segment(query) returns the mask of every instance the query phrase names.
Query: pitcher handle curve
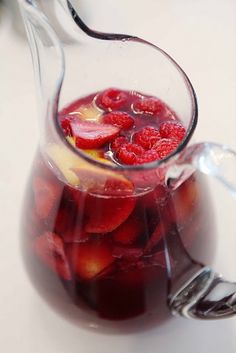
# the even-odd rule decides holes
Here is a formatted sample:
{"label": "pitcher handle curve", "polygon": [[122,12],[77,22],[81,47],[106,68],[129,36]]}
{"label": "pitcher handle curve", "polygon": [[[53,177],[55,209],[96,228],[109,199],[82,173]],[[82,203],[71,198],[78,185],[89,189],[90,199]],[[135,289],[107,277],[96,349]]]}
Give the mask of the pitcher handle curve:
{"label": "pitcher handle curve", "polygon": [[[204,319],[216,319],[230,317],[236,314],[236,283],[229,282],[211,268],[204,266],[178,288],[169,294],[169,306],[173,314],[189,318]],[[204,174],[213,176],[221,182],[232,194],[236,199],[236,152],[224,145],[208,142],[192,145],[184,150],[175,163],[170,166],[166,174],[166,182],[174,189],[178,187],[194,170],[198,170]]]}

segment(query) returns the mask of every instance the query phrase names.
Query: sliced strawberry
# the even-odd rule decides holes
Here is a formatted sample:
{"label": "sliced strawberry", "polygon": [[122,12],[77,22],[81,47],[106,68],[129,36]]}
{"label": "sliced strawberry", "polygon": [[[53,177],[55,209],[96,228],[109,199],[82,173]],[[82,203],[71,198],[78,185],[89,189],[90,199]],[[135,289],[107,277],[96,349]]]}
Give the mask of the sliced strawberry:
{"label": "sliced strawberry", "polygon": [[85,224],[85,231],[89,233],[106,233],[111,232],[114,230],[124,222],[125,222],[133,210],[135,206],[135,197],[113,197],[115,198],[97,197],[92,195],[88,195],[85,201],[85,217],[86,215]]}
{"label": "sliced strawberry", "polygon": [[152,148],[157,142],[161,140],[161,136],[159,130],[153,127],[149,126],[144,128],[143,128],[134,135],[133,138],[134,142],[142,147],[147,150]]}
{"label": "sliced strawberry", "polygon": [[135,102],[134,101],[133,107],[134,111],[138,113],[145,113],[155,115],[160,115],[164,113],[166,105],[160,100],[156,98],[152,97],[150,97],[146,98],[140,99]]}
{"label": "sliced strawberry", "polygon": [[166,121],[161,124],[159,128],[160,132],[162,138],[169,138],[178,140],[180,142],[182,141],[186,133],[186,129],[185,128],[181,123],[173,121]]}
{"label": "sliced strawberry", "polygon": [[60,123],[64,133],[67,136],[71,136],[72,134],[71,123],[74,119],[75,121],[75,116],[67,116],[62,118]]}
{"label": "sliced strawberry", "polygon": [[88,280],[92,279],[96,277],[113,264],[114,258],[112,255],[112,250],[110,246],[107,242],[103,242],[91,241],[91,242],[79,244],[74,243],[67,246],[66,251],[67,257],[70,264],[73,272],[77,274],[80,278],[84,280]]}
{"label": "sliced strawberry", "polygon": [[120,244],[127,245],[133,244],[139,237],[142,234],[143,230],[143,224],[140,219],[137,218],[137,216],[131,215],[128,219],[117,228],[116,228],[112,234],[113,238],[115,242]]}
{"label": "sliced strawberry", "polygon": [[110,142],[117,136],[119,132],[119,128],[115,126],[106,124],[94,123],[96,122],[82,121],[80,118],[75,120],[71,121],[71,126],[72,134],[75,139],[76,145],[78,148],[85,149],[90,149],[99,148],[105,144],[105,143]]}
{"label": "sliced strawberry", "polygon": [[52,270],[59,275],[62,279],[67,280],[71,280],[71,275],[68,263],[65,254],[64,249],[64,245],[62,239],[57,235],[53,233],[49,232],[45,232],[44,234],[35,239],[33,244],[33,248],[38,257]]}
{"label": "sliced strawberry", "polygon": [[134,125],[134,121],[133,117],[129,114],[125,112],[116,111],[114,112],[109,113],[103,116],[103,123],[108,124],[110,124],[118,127],[121,129],[125,130],[129,129]]}
{"label": "sliced strawberry", "polygon": [[98,105],[107,110],[107,109],[111,110],[116,109],[120,109],[124,107],[127,103],[128,99],[128,94],[125,92],[115,88],[109,88],[103,92],[98,96],[97,101]]}
{"label": "sliced strawberry", "polygon": [[33,187],[36,213],[40,219],[46,219],[50,214],[52,210],[59,201],[59,198],[61,194],[62,190],[59,185],[55,182],[36,176],[33,181]]}

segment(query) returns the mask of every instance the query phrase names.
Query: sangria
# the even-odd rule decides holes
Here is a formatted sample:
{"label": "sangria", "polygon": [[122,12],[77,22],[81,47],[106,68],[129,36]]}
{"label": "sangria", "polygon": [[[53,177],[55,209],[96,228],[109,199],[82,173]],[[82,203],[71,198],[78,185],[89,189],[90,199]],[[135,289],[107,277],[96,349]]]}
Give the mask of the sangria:
{"label": "sangria", "polygon": [[[165,239],[172,248],[169,260],[173,268],[182,270],[182,259],[183,251],[195,261],[210,263],[214,254],[214,231],[211,208],[203,176],[196,172],[188,178],[174,191],[165,184],[162,168],[144,168],[150,164],[165,159],[179,147],[187,133],[184,124],[171,107],[157,97],[152,97],[139,92],[110,88],[76,100],[60,111],[57,122],[63,136],[72,149],[77,149],[83,157],[79,163],[65,144],[58,145],[54,143],[48,144],[46,152],[47,158],[39,151],[34,162],[32,174],[29,181],[22,228],[24,258],[31,280],[43,297],[58,310],[70,318],[71,312],[80,319],[84,311],[89,313],[88,323],[94,318],[117,321],[138,318],[140,322],[148,325],[150,321],[157,323],[170,315],[167,303],[168,295],[169,275]],[[141,167],[132,174],[132,167]],[[116,173],[117,166],[123,173]]]}

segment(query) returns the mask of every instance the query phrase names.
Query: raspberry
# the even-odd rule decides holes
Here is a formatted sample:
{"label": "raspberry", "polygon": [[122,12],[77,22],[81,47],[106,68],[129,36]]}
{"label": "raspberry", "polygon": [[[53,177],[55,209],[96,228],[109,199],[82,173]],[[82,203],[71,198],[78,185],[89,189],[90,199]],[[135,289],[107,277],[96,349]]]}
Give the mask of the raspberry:
{"label": "raspberry", "polygon": [[165,105],[163,102],[156,98],[151,97],[149,98],[144,98],[137,101],[133,104],[133,108],[135,112],[140,113],[145,113],[155,115],[159,115],[164,113],[165,109]]}
{"label": "raspberry", "polygon": [[163,122],[160,126],[159,130],[162,138],[170,138],[178,140],[179,142],[182,141],[186,132],[186,130],[183,125],[178,122],[174,122],[173,121],[169,122]]}
{"label": "raspberry", "polygon": [[161,138],[160,131],[152,127],[145,127],[134,135],[134,142],[139,145],[145,149],[151,149]]}
{"label": "raspberry", "polygon": [[122,129],[126,130],[132,127],[134,123],[134,121],[131,115],[127,113],[118,111],[117,112],[113,112],[106,114],[103,118],[103,123],[108,124],[114,125]]}
{"label": "raspberry", "polygon": [[123,145],[128,143],[128,141],[125,137],[121,136],[117,137],[111,144],[111,149],[115,152]]}
{"label": "raspberry", "polygon": [[159,153],[157,151],[153,150],[149,150],[145,152],[142,156],[137,159],[137,164],[149,163],[155,161],[160,160]]}
{"label": "raspberry", "polygon": [[112,88],[105,90],[98,98],[98,104],[100,104],[102,108],[107,109],[119,109],[125,106],[127,102],[128,96],[126,92],[113,88]]}
{"label": "raspberry", "polygon": [[117,157],[120,162],[125,164],[132,165],[139,163],[138,162],[138,157],[142,156],[145,150],[140,146],[136,144],[131,143],[127,143],[119,148],[117,152]]}
{"label": "raspberry", "polygon": [[157,142],[157,143],[154,147],[153,145],[153,150],[155,150],[159,157],[159,159],[162,159],[166,157],[170,154],[178,147],[179,143],[180,142],[174,139],[162,139],[161,141]]}

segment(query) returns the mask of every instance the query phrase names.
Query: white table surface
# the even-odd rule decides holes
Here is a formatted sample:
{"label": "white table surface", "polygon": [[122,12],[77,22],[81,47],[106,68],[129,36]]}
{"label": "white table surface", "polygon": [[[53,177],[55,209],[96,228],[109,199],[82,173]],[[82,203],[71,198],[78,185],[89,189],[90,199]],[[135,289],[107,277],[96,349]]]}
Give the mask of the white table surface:
{"label": "white table surface", "polygon": [[[0,352],[7,353],[136,353],[205,353],[236,352],[236,317],[232,319],[210,322],[175,319],[161,327],[148,332],[130,335],[104,335],[85,331],[68,323],[48,308],[37,295],[31,286],[26,276],[22,265],[19,248],[19,218],[24,187],[38,139],[36,116],[36,104],[31,61],[27,44],[13,33],[9,22],[5,20],[0,23],[0,122],[1,132],[0,145],[0,232],[1,236],[0,249]],[[228,144],[236,148],[236,0],[147,0],[143,1],[125,0],[81,0],[82,11],[89,24],[98,29],[134,33],[152,41],[172,54],[189,75],[197,92],[200,111],[199,122],[195,137],[196,141],[210,140]],[[231,279],[236,279],[236,260],[235,253],[236,243],[235,218],[236,204],[224,190],[215,182],[210,182],[219,222],[218,250],[214,266]],[[232,166],[236,172],[236,165]]]}

